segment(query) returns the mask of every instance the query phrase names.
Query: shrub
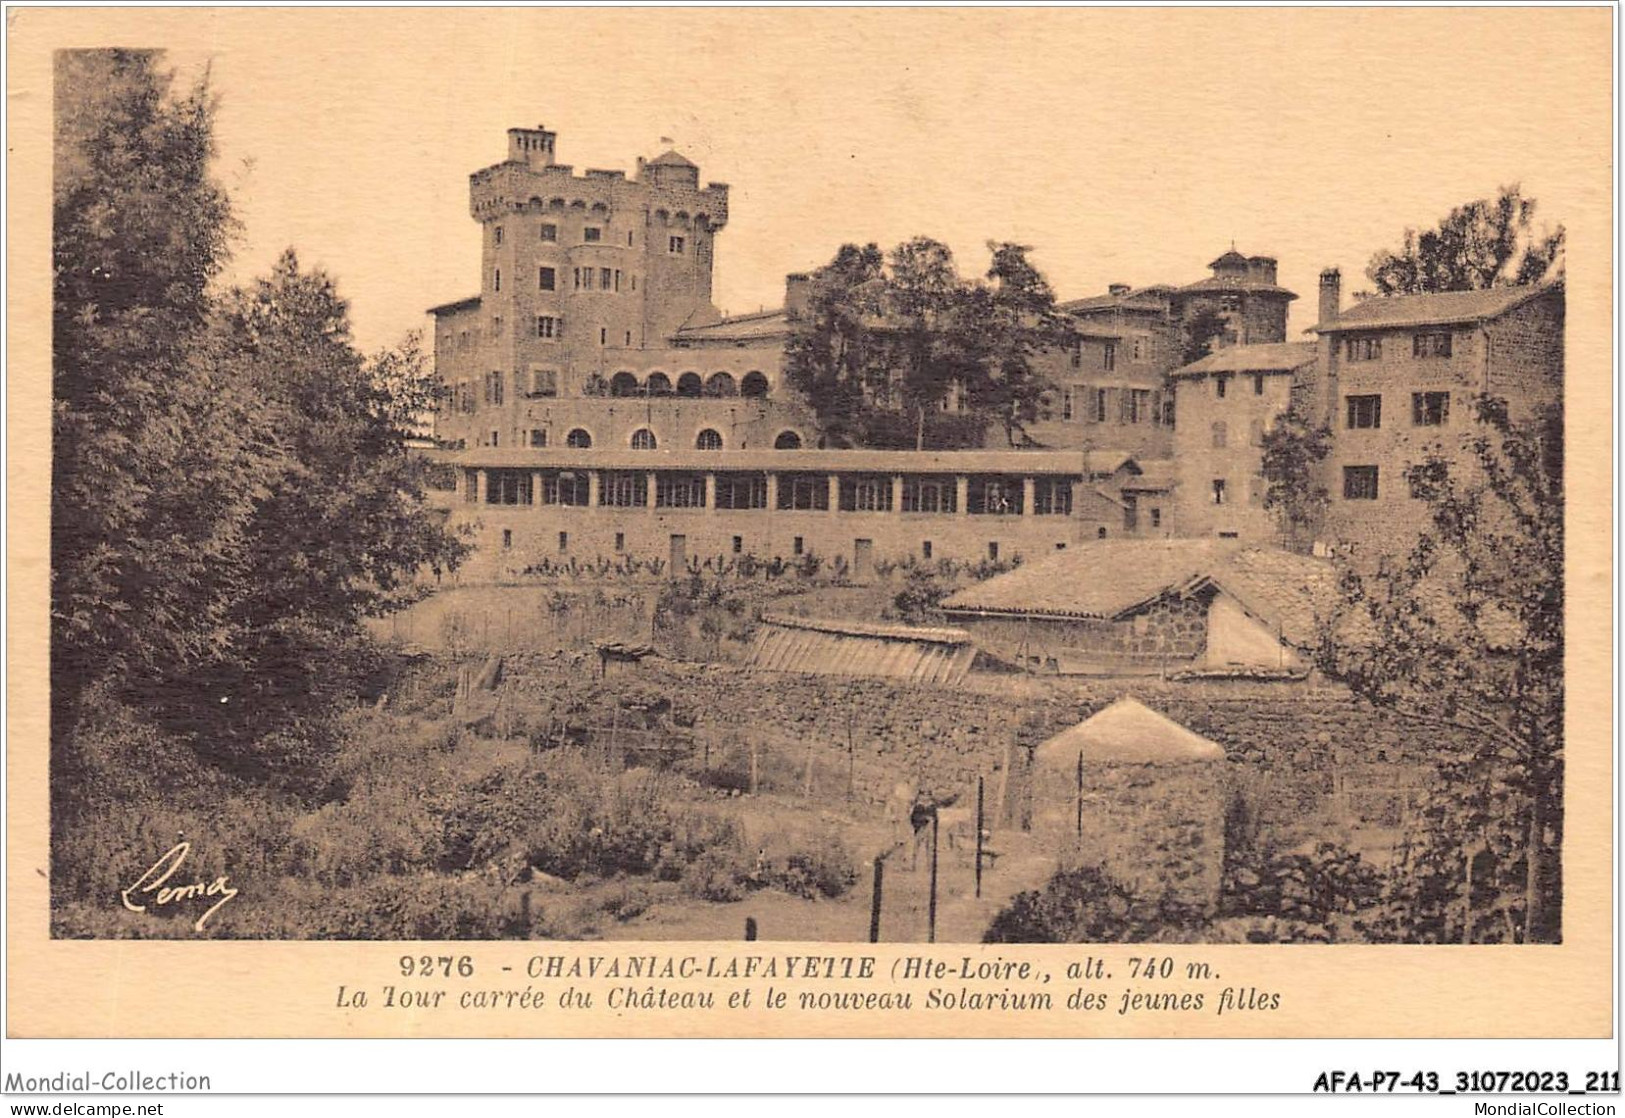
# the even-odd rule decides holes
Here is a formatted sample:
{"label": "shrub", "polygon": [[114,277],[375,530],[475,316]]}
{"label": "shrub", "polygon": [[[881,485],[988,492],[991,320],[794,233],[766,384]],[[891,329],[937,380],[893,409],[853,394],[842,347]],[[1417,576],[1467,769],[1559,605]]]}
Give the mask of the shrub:
{"label": "shrub", "polygon": [[1094,866],[1059,870],[1041,890],[1023,892],[995,917],[983,938],[985,943],[1060,943],[1196,941],[1206,924],[1199,912],[1169,896],[1153,899],[1141,898]]}

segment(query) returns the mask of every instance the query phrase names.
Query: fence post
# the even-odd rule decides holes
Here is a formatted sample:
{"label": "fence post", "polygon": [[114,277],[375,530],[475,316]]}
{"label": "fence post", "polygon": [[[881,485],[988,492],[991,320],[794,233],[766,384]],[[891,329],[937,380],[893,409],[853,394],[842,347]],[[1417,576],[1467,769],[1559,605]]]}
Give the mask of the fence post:
{"label": "fence post", "polygon": [[937,900],[938,894],[938,835],[939,821],[937,813],[933,810],[931,822],[931,849],[928,918],[928,943],[936,943]]}
{"label": "fence post", "polygon": [[1083,817],[1083,790],[1084,758],[1082,749],[1080,748],[1077,761],[1076,778],[1076,833],[1081,845]]}
{"label": "fence post", "polygon": [[884,865],[884,853],[874,858],[874,865],[869,942],[879,943],[883,887]]}
{"label": "fence post", "polygon": [[745,917],[744,937],[745,941],[750,942],[756,941],[758,937],[758,926],[755,917]]}
{"label": "fence post", "polygon": [[759,751],[759,744],[753,736],[751,741],[750,752],[749,792],[753,796],[757,794],[759,769],[758,759]]}
{"label": "fence post", "polygon": [[975,896],[978,900],[981,896],[984,850],[984,777],[979,774],[977,785],[976,837],[975,874]]}

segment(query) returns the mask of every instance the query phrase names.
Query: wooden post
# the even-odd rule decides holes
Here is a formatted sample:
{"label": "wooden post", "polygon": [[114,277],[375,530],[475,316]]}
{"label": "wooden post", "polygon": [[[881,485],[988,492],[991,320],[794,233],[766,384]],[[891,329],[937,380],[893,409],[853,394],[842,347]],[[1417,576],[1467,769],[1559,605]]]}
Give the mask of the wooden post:
{"label": "wooden post", "polygon": [[759,753],[759,745],[756,739],[752,737],[750,748],[749,793],[753,795],[757,794],[759,769],[758,759]]}
{"label": "wooden post", "polygon": [[938,890],[938,829],[939,823],[937,813],[933,810],[931,824],[931,851],[928,914],[928,943],[936,943],[937,902]]}
{"label": "wooden post", "polygon": [[853,725],[853,715],[849,702],[847,718],[848,758],[848,776],[846,794],[846,799],[850,800],[854,797],[855,775],[855,755]]}
{"label": "wooden post", "polygon": [[869,942],[879,943],[884,871],[884,854],[874,858],[874,863]]}
{"label": "wooden post", "polygon": [[744,934],[745,941],[750,942],[756,941],[758,937],[758,925],[755,917],[747,917],[745,921]]}
{"label": "wooden post", "polygon": [[979,775],[977,785],[975,877],[975,897],[979,899],[981,895],[984,851],[984,778]]}
{"label": "wooden post", "polygon": [[1076,781],[1076,833],[1080,844],[1082,839],[1083,807],[1083,786],[1084,764],[1083,752],[1080,747],[1077,760]]}

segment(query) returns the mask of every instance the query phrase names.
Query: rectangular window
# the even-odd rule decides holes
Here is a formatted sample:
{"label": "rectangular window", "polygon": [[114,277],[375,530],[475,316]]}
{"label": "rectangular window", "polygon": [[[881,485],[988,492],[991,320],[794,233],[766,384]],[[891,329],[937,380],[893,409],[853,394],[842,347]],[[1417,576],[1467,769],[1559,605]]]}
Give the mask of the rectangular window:
{"label": "rectangular window", "polygon": [[758,473],[720,473],[716,475],[715,492],[716,507],[720,509],[765,509],[767,505],[766,475]]}
{"label": "rectangular window", "polygon": [[1150,526],[1155,529],[1161,527],[1161,522],[1162,516],[1160,507],[1153,507],[1149,510],[1150,522]]}
{"label": "rectangular window", "polygon": [[500,268],[496,268],[493,273],[493,281],[494,291],[500,292],[502,287],[502,276]]}
{"label": "rectangular window", "polygon": [[703,508],[705,504],[705,476],[700,474],[660,473],[656,475],[656,506],[664,508]]}
{"label": "rectangular window", "polygon": [[1225,479],[1213,479],[1211,485],[1212,503],[1215,505],[1222,505],[1226,503],[1226,483]]}
{"label": "rectangular window", "polygon": [[558,549],[560,553],[568,551],[568,541],[569,539],[567,530],[558,532]]}
{"label": "rectangular window", "polygon": [[1070,480],[1065,478],[1039,478],[1035,480],[1034,511],[1036,515],[1056,515],[1069,516],[1072,511],[1072,485]]}
{"label": "rectangular window", "polygon": [[623,532],[616,532],[614,539],[614,551],[619,552],[624,551],[625,537]]}
{"label": "rectangular window", "polygon": [[1146,357],[1148,346],[1148,339],[1142,336],[1135,336],[1132,342],[1132,357],[1135,362],[1142,362]]}
{"label": "rectangular window", "polygon": [[539,237],[542,242],[556,242],[558,238],[558,229],[556,224],[549,223],[545,223],[539,226]]}
{"label": "rectangular window", "polygon": [[641,507],[647,503],[647,475],[640,471],[606,471],[600,489],[600,505],[607,507]]}
{"label": "rectangular window", "polygon": [[933,544],[931,540],[922,541],[921,554],[923,559],[928,560],[933,559]]}
{"label": "rectangular window", "polygon": [[503,318],[500,316],[493,316],[491,326],[493,337],[500,337],[503,332]]}
{"label": "rectangular window", "polygon": [[600,327],[600,345],[603,346],[607,345],[607,327]]}
{"label": "rectangular window", "polygon": [[780,476],[778,488],[778,509],[783,510],[829,510],[829,486],[826,476],[817,474],[786,474]]}
{"label": "rectangular window", "polygon": [[680,255],[684,253],[685,245],[685,238],[681,236],[673,236],[669,237],[668,248],[669,254]]}
{"label": "rectangular window", "polygon": [[537,316],[535,320],[535,336],[540,339],[551,340],[558,338],[560,321],[554,316]]}
{"label": "rectangular window", "polygon": [[503,529],[502,540],[502,547],[506,550],[512,548],[512,533],[511,529]]}
{"label": "rectangular window", "polygon": [[601,227],[587,226],[583,228],[583,241],[589,243],[594,243],[601,242],[602,238],[602,231]]}
{"label": "rectangular window", "polygon": [[932,478],[928,477],[905,477],[902,485],[901,510],[906,513],[952,513],[956,511],[957,497],[957,483],[953,477]]}
{"label": "rectangular window", "polygon": [[1254,373],[1253,379],[1254,395],[1264,395],[1264,385],[1265,379],[1263,373]]}
{"label": "rectangular window", "polygon": [[1376,336],[1368,337],[1351,337],[1345,340],[1345,356],[1349,362],[1376,360],[1381,359],[1381,338]]}
{"label": "rectangular window", "polygon": [[547,441],[547,432],[543,429],[530,429],[530,446],[533,448],[546,448],[548,444]]}
{"label": "rectangular window", "polygon": [[504,401],[504,377],[502,371],[493,371],[487,375],[487,381],[485,397],[487,403],[493,405],[501,405]]}
{"label": "rectangular window", "polygon": [[1452,354],[1452,334],[1445,332],[1440,333],[1420,333],[1413,336],[1413,356],[1417,358],[1449,358]]}
{"label": "rectangular window", "polygon": [[494,244],[498,246],[502,245],[503,241],[503,227],[499,225],[494,227],[493,231],[494,235]]}
{"label": "rectangular window", "polygon": [[1221,399],[1226,398],[1229,376],[1224,374],[1215,375],[1214,382],[1215,396]]}
{"label": "rectangular window", "polygon": [[626,331],[624,335],[624,342],[625,346],[630,347],[632,344],[632,331]]}
{"label": "rectangular window", "polygon": [[1020,515],[1023,510],[1024,487],[1020,479],[1004,477],[974,477],[969,480],[968,493],[968,513],[983,515]]}
{"label": "rectangular window", "polygon": [[1103,369],[1109,372],[1115,370],[1116,354],[1116,343],[1104,343],[1102,353],[1102,361]]}
{"label": "rectangular window", "polygon": [[743,553],[743,540],[741,536],[736,535],[732,537],[732,553],[737,555]]}
{"label": "rectangular window", "polygon": [[609,268],[601,268],[599,271],[599,286],[601,290],[608,291],[612,290],[613,276],[613,271]]}
{"label": "rectangular window", "polygon": [[1062,394],[1062,421],[1071,421],[1074,417],[1074,404],[1073,389],[1065,388]]}
{"label": "rectangular window", "polygon": [[999,557],[999,543],[996,541],[990,541],[988,544],[988,559],[991,561],[997,561]]}
{"label": "rectangular window", "polygon": [[1449,415],[1450,392],[1423,392],[1413,394],[1413,426],[1439,426],[1447,423]]}
{"label": "rectangular window", "polygon": [[1343,466],[1343,495],[1345,500],[1376,500],[1378,496],[1378,467],[1374,465]]}
{"label": "rectangular window", "polygon": [[551,292],[556,290],[556,269],[552,267],[540,267],[538,273],[538,290]]}
{"label": "rectangular window", "polygon": [[1227,444],[1227,424],[1221,420],[1211,425],[1211,444],[1214,449],[1225,448]]}
{"label": "rectangular window", "polygon": [[890,511],[892,504],[891,481],[890,477],[844,477],[840,478],[840,508],[844,511]]}
{"label": "rectangular window", "polygon": [[532,383],[529,395],[534,398],[544,398],[557,396],[557,371],[549,369],[536,369],[532,368]]}
{"label": "rectangular window", "polygon": [[802,536],[795,536],[793,539],[793,554],[799,556],[804,553],[804,541]]}
{"label": "rectangular window", "polygon": [[541,494],[541,503],[547,505],[558,505],[574,507],[585,507],[589,504],[590,484],[587,474],[573,471],[543,474]]}
{"label": "rectangular window", "polygon": [[1381,397],[1378,393],[1369,395],[1351,395],[1346,397],[1347,421],[1347,429],[1379,429],[1381,425]]}
{"label": "rectangular window", "polygon": [[617,269],[613,272],[614,284],[614,290],[618,293],[621,289],[621,270]]}
{"label": "rectangular window", "polygon": [[530,471],[494,469],[487,471],[486,503],[505,505],[531,505],[533,498],[532,482],[533,476]]}
{"label": "rectangular window", "polygon": [[579,287],[583,290],[592,291],[595,285],[596,270],[591,267],[578,268],[579,278]]}
{"label": "rectangular window", "polygon": [[496,448],[500,443],[500,432],[496,430],[492,430],[490,436],[489,445]]}
{"label": "rectangular window", "polygon": [[1091,417],[1092,421],[1098,423],[1105,423],[1108,412],[1108,388],[1097,388],[1094,393],[1093,405]]}
{"label": "rectangular window", "polygon": [[1074,343],[1071,351],[1070,362],[1072,368],[1082,368],[1082,343],[1080,341]]}
{"label": "rectangular window", "polygon": [[475,469],[464,469],[464,498],[466,503],[476,503],[478,499],[478,479],[479,471]]}
{"label": "rectangular window", "polygon": [[1152,419],[1152,389],[1129,389],[1126,393],[1127,422],[1132,424],[1149,423]]}

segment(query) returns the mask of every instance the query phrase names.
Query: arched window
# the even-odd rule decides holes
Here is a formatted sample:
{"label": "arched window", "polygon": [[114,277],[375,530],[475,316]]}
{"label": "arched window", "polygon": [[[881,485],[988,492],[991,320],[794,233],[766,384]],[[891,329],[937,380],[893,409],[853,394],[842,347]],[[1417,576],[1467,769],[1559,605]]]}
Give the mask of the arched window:
{"label": "arched window", "polygon": [[585,430],[581,428],[574,428],[567,435],[566,445],[571,448],[580,449],[592,448],[592,436]]}
{"label": "arched window", "polygon": [[729,397],[737,395],[737,389],[733,377],[726,372],[719,371],[713,374],[706,380],[704,395],[711,397]]}
{"label": "arched window", "polygon": [[674,389],[671,381],[663,372],[653,372],[648,376],[646,384],[647,394],[652,397],[668,397],[673,395]]}
{"label": "arched window", "polygon": [[799,435],[793,431],[786,430],[779,433],[774,442],[774,450],[796,450],[802,448],[802,441]]}
{"label": "arched window", "polygon": [[613,397],[627,397],[641,395],[641,387],[635,375],[627,370],[615,373],[609,384],[609,395]]}
{"label": "arched window", "polygon": [[702,395],[702,380],[696,372],[684,372],[678,379],[676,386],[676,394],[681,397],[698,397]]}
{"label": "arched window", "polygon": [[740,387],[741,395],[748,397],[766,397],[769,390],[769,384],[765,375],[759,371],[753,370],[746,373],[742,379]]}
{"label": "arched window", "polygon": [[723,439],[719,432],[709,427],[700,431],[696,440],[696,449],[704,451],[718,451],[723,449]]}
{"label": "arched window", "polygon": [[657,441],[655,435],[647,428],[640,428],[633,432],[630,441],[631,448],[635,450],[657,450]]}

